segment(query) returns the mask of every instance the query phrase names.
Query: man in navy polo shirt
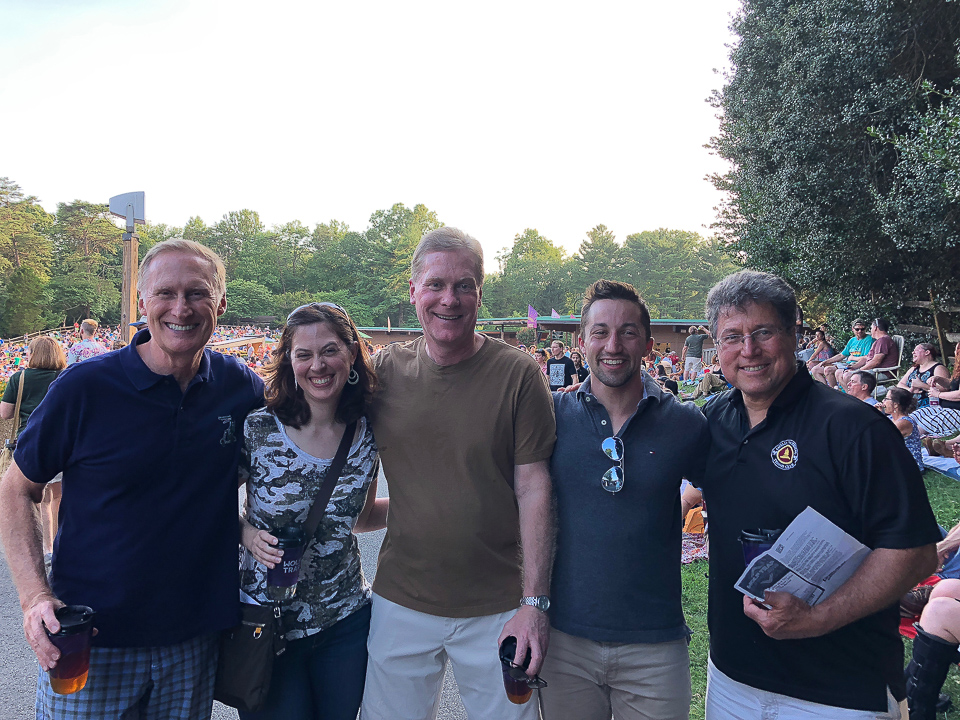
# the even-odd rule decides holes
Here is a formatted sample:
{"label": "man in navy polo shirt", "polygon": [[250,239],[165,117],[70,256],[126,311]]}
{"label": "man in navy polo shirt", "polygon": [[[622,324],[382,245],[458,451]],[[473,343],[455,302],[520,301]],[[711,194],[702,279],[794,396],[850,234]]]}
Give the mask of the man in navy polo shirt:
{"label": "man in navy polo shirt", "polygon": [[680,485],[684,475],[698,482],[709,437],[705,419],[693,403],[680,404],[643,370],[643,359],[652,349],[649,312],[634,288],[626,283],[599,280],[586,291],[581,318],[580,346],[588,360],[592,373],[575,393],[554,393],[558,437],[550,467],[558,511],[558,538],[551,590],[551,642],[542,673],[549,686],[551,720],[620,720],[647,718],[685,720],[689,713],[691,690],[687,642],[689,635],[681,607],[681,520]]}
{"label": "man in navy polo shirt", "polygon": [[[851,719],[900,717],[897,705],[904,697],[903,650],[899,635],[898,598],[936,568],[939,533],[917,467],[893,423],[862,402],[816,383],[795,356],[796,299],[792,288],[774,275],[745,270],[724,279],[709,292],[706,310],[723,372],[734,389],[712,399],[704,409],[711,430],[711,443],[702,486],[710,517],[710,576],[709,599],[710,652],[706,720],[729,720],[754,717]],[[811,607],[787,592],[766,593],[764,605],[742,595],[733,585],[745,567],[738,535],[747,528],[783,529],[808,505],[872,550],[853,576],[821,604]]]}
{"label": "man in navy polo shirt", "polygon": [[[173,240],[155,245],[144,258],[139,275],[139,308],[148,323],[126,348],[71,366],[58,378],[20,436],[13,464],[0,483],[0,531],[24,615],[25,635],[40,664],[37,697],[37,718],[99,718],[106,717],[207,718],[211,714],[218,631],[236,624],[238,576],[237,471],[242,423],[247,413],[262,404],[263,384],[257,376],[233,359],[204,349],[226,304],[224,265],[211,250],[191,241]],[[89,678],[83,690],[67,696],[52,694],[47,671],[58,663],[59,653],[45,634],[60,629],[54,610],[65,604],[88,605],[97,612]],[[45,483],[63,471],[63,496],[49,582],[44,573],[35,507]]]}

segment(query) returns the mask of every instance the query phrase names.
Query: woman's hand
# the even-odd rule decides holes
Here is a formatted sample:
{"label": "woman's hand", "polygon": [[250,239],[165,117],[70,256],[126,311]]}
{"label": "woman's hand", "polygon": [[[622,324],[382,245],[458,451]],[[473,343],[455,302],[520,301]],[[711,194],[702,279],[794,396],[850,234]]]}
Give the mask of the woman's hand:
{"label": "woman's hand", "polygon": [[241,538],[244,546],[253,556],[260,563],[272,570],[281,559],[284,551],[274,547],[278,542],[276,537],[264,530],[259,530],[245,520],[241,520],[242,526]]}

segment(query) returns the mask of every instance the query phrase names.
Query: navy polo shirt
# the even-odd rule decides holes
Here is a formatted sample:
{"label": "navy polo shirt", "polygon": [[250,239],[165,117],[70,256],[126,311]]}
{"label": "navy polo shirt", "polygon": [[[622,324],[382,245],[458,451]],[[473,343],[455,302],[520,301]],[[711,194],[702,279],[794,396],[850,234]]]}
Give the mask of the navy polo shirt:
{"label": "navy polo shirt", "polygon": [[894,424],[865,403],[813,381],[802,362],[795,375],[769,408],[766,419],[751,429],[739,390],[717,395],[705,407],[712,440],[703,488],[710,519],[710,554],[709,617],[711,658],[719,670],[734,680],[759,689],[836,707],[874,711],[886,710],[888,685],[898,701],[904,697],[903,650],[898,631],[899,615],[896,604],[823,636],[800,640],[773,640],[743,613],[742,594],[733,587],[745,567],[738,533],[749,528],[783,529],[809,505],[869,548],[906,549],[939,542],[940,536],[917,465]]}
{"label": "navy polo shirt", "polygon": [[615,434],[608,413],[591,391],[592,374],[576,393],[553,393],[558,437],[550,464],[558,514],[558,533],[551,591],[551,625],[560,631],[599,642],[650,643],[672,641],[689,635],[681,607],[681,511],[679,491],[683,477],[699,483],[709,440],[705,419],[693,403],[681,404],[644,372],[645,396],[617,434],[624,443],[624,487],[616,494],[602,489],[601,476],[615,464],[602,451],[601,442]]}
{"label": "navy polo shirt", "polygon": [[149,330],[141,330],[128,347],[70,366],[57,379],[21,434],[14,457],[20,469],[32,481],[44,484],[63,471],[63,495],[60,510],[60,526],[54,548],[51,583],[54,593],[66,603],[88,605],[97,612],[95,645],[106,647],[140,647],[169,645],[235,625],[238,620],[238,467],[244,417],[263,403],[263,383],[253,372],[232,358],[205,349],[199,370],[184,393],[173,377],[152,373],[134,347],[150,339]]}

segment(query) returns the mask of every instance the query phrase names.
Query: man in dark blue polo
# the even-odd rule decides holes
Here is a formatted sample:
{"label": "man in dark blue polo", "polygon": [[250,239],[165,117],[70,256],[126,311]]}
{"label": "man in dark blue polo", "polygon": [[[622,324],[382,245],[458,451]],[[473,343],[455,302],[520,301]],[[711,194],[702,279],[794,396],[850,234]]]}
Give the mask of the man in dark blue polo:
{"label": "man in dark blue polo", "polygon": [[580,344],[592,372],[576,393],[554,393],[558,437],[550,467],[558,510],[558,539],[551,591],[551,645],[541,675],[549,682],[550,720],[630,720],[653,717],[680,720],[688,717],[691,692],[687,642],[689,634],[681,607],[681,478],[699,479],[708,438],[705,419],[693,404],[680,404],[641,368],[652,347],[649,313],[633,286],[602,279],[587,289],[582,309]]}
{"label": "man in dark blue polo", "polygon": [[[242,422],[248,411],[262,404],[263,383],[236,360],[204,349],[226,304],[224,266],[212,251],[191,241],[173,240],[155,245],[143,260],[139,276],[140,310],[147,318],[148,329],[139,331],[127,348],[71,366],[58,378],[20,436],[13,464],[0,483],[0,531],[24,616],[25,635],[40,664],[37,697],[37,718],[143,717],[197,719],[210,717],[218,632],[237,623],[238,463]],[[45,634],[60,629],[54,610],[65,604],[90,606],[98,613],[87,687],[69,696],[52,693],[47,673],[61,657]],[[63,471],[63,497],[49,580],[43,570],[35,506],[47,481]]]}

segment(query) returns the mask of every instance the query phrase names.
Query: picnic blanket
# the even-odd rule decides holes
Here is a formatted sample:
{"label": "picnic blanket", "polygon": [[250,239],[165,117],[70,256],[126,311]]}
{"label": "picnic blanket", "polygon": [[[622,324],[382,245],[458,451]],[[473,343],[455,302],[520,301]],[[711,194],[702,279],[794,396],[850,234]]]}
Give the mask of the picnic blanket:
{"label": "picnic blanket", "polygon": [[925,447],[922,453],[922,457],[925,467],[932,469],[955,480],[960,480],[960,465],[952,458],[948,458],[929,455]]}
{"label": "picnic blanket", "polygon": [[703,533],[690,533],[684,532],[682,535],[682,541],[681,564],[689,564],[699,560],[704,560],[708,559],[708,551],[706,543],[706,535]]}

